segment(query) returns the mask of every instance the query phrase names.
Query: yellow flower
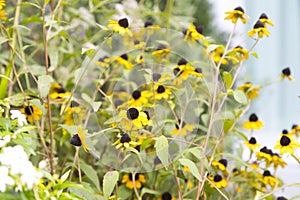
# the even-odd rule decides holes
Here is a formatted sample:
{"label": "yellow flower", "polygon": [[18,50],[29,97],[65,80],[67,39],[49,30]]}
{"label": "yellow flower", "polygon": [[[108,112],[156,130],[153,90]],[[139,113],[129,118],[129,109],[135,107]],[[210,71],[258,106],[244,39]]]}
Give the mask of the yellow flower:
{"label": "yellow flower", "polygon": [[266,185],[270,185],[273,189],[275,187],[278,181],[274,176],[272,176],[269,170],[265,170],[262,175],[263,179],[263,183]]}
{"label": "yellow flower", "polygon": [[108,68],[113,61],[115,59],[111,58],[107,57],[109,56],[105,56],[99,59],[99,60],[95,62],[96,65],[100,65],[102,67]]}
{"label": "yellow flower", "polygon": [[236,46],[235,48],[228,53],[228,55],[231,59],[234,65],[235,64],[236,64],[240,62],[245,59],[246,61],[249,57],[249,53],[248,50],[240,46]]}
{"label": "yellow flower", "polygon": [[260,121],[255,113],[254,113],[250,115],[249,120],[244,123],[243,126],[246,129],[253,130],[257,130],[261,129],[264,125],[263,125],[262,121]]}
{"label": "yellow flower", "polygon": [[0,10],[0,20],[4,20],[3,21],[7,20],[7,12],[4,10]]}
{"label": "yellow flower", "polygon": [[75,146],[82,146],[87,153],[89,149],[89,148],[86,142],[85,136],[87,132],[87,130],[83,130],[82,126],[78,126],[77,129],[77,134],[73,135],[73,137],[71,139],[70,143]]}
{"label": "yellow flower", "polygon": [[224,13],[228,15],[223,19],[227,20],[231,20],[233,22],[231,23],[235,23],[240,19],[244,25],[247,21],[247,18],[249,18],[244,12],[243,8],[239,6],[240,7],[236,7],[233,11],[230,11]]}
{"label": "yellow flower", "polygon": [[225,188],[227,186],[227,182],[226,179],[221,176],[222,175],[217,174],[214,176],[210,176],[208,177],[211,182],[210,181],[210,185],[213,189],[214,186],[218,188]]}
{"label": "yellow flower", "polygon": [[224,53],[224,46],[220,46],[218,47],[212,52],[213,54],[213,59],[215,63],[219,63],[221,61],[221,64],[226,65],[227,65],[229,64],[228,60],[224,57],[222,60],[222,62],[221,59]]}
{"label": "yellow flower", "polygon": [[299,137],[300,131],[300,126],[296,124],[295,123],[292,127],[292,129],[291,133],[296,135],[296,137]]}
{"label": "yellow flower", "polygon": [[120,122],[120,125],[124,126],[124,129],[127,130],[134,130],[143,128],[143,127],[151,124],[150,116],[149,116],[148,112],[144,111],[141,111],[141,109],[136,107],[130,107],[127,111],[123,110],[120,112],[119,116],[123,118],[122,119]]}
{"label": "yellow flower", "polygon": [[254,85],[250,82],[246,82],[246,83],[238,87],[238,89],[243,91],[248,97],[251,100],[258,97],[259,94],[258,94],[260,90],[260,88],[258,87],[252,86]]}
{"label": "yellow flower", "polygon": [[41,115],[42,115],[42,110],[41,110],[36,106],[34,105],[30,106],[32,105],[28,105],[24,107],[25,108],[20,109],[20,112],[25,115],[28,121],[28,122],[33,123],[34,121],[38,121],[39,120]]}
{"label": "yellow flower", "polygon": [[274,165],[274,169],[276,170],[278,166],[281,166],[283,168],[288,164],[276,153],[275,152],[272,156],[272,162]]}
{"label": "yellow flower", "polygon": [[155,31],[156,29],[160,29],[160,26],[156,25],[155,26],[151,20],[147,20],[144,24],[145,29],[141,29],[143,30],[141,31],[143,35],[145,32],[146,32],[150,34],[151,36]]}
{"label": "yellow flower", "polygon": [[184,40],[188,42],[189,44],[193,44],[194,43],[200,39],[204,39],[203,30],[203,26],[196,26],[195,28],[195,26],[191,21],[189,29],[186,29],[184,32],[184,36],[185,34]]}
{"label": "yellow flower", "polygon": [[115,20],[110,20],[108,26],[110,29],[111,27],[113,31],[118,33],[123,36],[126,34],[130,35],[131,36],[132,34],[128,27],[129,27],[129,23],[127,18],[123,18],[117,21]]}
{"label": "yellow flower", "polygon": [[85,114],[84,110],[76,101],[72,101],[70,105],[70,107],[68,107],[63,117],[65,124],[71,126],[71,125],[80,124],[83,119],[85,118]]}
{"label": "yellow flower", "polygon": [[147,104],[150,97],[151,97],[152,93],[146,90],[142,91],[138,90],[137,90],[133,91],[133,92],[131,96],[132,96],[129,102],[129,106],[133,106],[140,107],[140,106],[145,105]]}
{"label": "yellow flower", "polygon": [[226,159],[220,159],[219,161],[215,160],[212,162],[212,166],[216,168],[217,170],[226,171],[227,169],[226,170],[227,164],[228,163]]}
{"label": "yellow flower", "polygon": [[262,13],[259,18],[259,22],[260,21],[266,26],[268,23],[270,26],[274,26],[273,22],[269,19],[265,13]]}
{"label": "yellow flower", "polygon": [[253,151],[258,148],[260,147],[260,143],[259,145],[254,137],[252,137],[249,139],[250,140],[243,143]]}
{"label": "yellow flower", "polygon": [[257,162],[252,162],[254,163],[250,163],[252,164],[250,165],[252,169],[256,170],[260,168]]}
{"label": "yellow flower", "polygon": [[170,94],[172,94],[171,90],[167,88],[166,89],[163,85],[157,84],[156,84],[154,88],[155,90],[155,95],[154,95],[156,100],[167,99],[168,99]]}
{"label": "yellow flower", "polygon": [[295,81],[295,80],[291,75],[291,71],[289,67],[286,67],[288,68],[284,68],[282,71],[282,74],[281,75],[282,79],[287,78],[291,81]]}
{"label": "yellow flower", "polygon": [[131,147],[135,147],[139,145],[139,143],[137,142],[132,141],[130,137],[127,133],[123,133],[117,136],[120,138],[113,144],[115,146],[116,144],[116,149],[121,149],[119,148],[124,147],[125,149]]}
{"label": "yellow flower", "polygon": [[70,97],[71,93],[70,92],[66,92],[62,85],[62,84],[55,83],[51,85],[49,93],[50,98],[53,99],[59,100],[63,99],[63,100],[69,97]]}
{"label": "yellow flower", "polygon": [[178,135],[186,136],[187,132],[189,132],[193,131],[194,127],[194,126],[190,124],[186,124],[183,120],[181,123],[181,120],[178,120],[178,123],[175,124],[175,129],[169,133],[173,136],[174,135],[180,136]]}
{"label": "yellow flower", "polygon": [[116,58],[118,59],[116,59],[118,63],[122,65],[127,69],[129,70],[133,68],[134,66],[133,64],[128,61],[128,56],[127,54],[123,54],[119,57]]}
{"label": "yellow flower", "polygon": [[258,160],[264,160],[266,163],[266,167],[270,166],[270,165],[272,161],[272,157],[273,153],[271,149],[269,149],[265,146],[262,148],[261,148],[259,152],[256,152],[257,161]]}
{"label": "yellow flower", "polygon": [[278,140],[275,147],[273,148],[276,149],[280,149],[280,153],[281,155],[285,153],[295,154],[294,153],[294,148],[300,148],[300,144],[292,138],[284,135],[282,136],[281,136],[280,140]]}
{"label": "yellow flower", "polygon": [[156,200],[177,200],[175,199],[177,198],[173,197],[172,196],[169,192],[165,192]]}
{"label": "yellow flower", "polygon": [[133,178],[131,173],[129,174],[125,174],[122,178],[122,183],[125,183],[127,188],[132,189],[134,188],[134,184],[138,190],[139,189],[141,188],[143,183],[146,183],[146,179],[144,175],[142,174],[136,173],[134,177],[135,179],[135,181],[133,181]]}
{"label": "yellow flower", "polygon": [[165,45],[160,44],[156,50],[152,52],[152,55],[158,57],[166,57],[171,51],[171,49],[166,47]]}
{"label": "yellow flower", "polygon": [[5,0],[0,0],[0,10],[4,9],[2,8],[6,6]]}
{"label": "yellow flower", "polygon": [[254,26],[252,30],[248,31],[248,35],[251,37],[252,37],[256,34],[258,34],[258,38],[262,38],[264,35],[268,37],[270,34],[271,33],[267,30],[262,22],[258,20]]}

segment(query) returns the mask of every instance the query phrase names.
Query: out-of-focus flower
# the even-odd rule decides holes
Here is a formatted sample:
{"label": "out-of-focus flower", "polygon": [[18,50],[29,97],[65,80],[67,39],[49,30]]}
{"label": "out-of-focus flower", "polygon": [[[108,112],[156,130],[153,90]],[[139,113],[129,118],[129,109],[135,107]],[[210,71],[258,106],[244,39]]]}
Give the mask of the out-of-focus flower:
{"label": "out-of-focus flower", "polygon": [[270,26],[274,26],[274,25],[272,21],[272,20],[269,19],[265,13],[262,13],[259,18],[259,22],[260,21],[266,26],[268,23]]}
{"label": "out-of-focus flower", "polygon": [[7,20],[7,12],[4,10],[0,10],[0,20],[4,20],[3,21]]}
{"label": "out-of-focus flower", "polygon": [[146,105],[147,104],[150,97],[151,97],[152,93],[146,90],[142,91],[138,90],[134,90],[136,91],[133,91],[131,99],[129,101],[129,106],[134,106],[139,107],[143,105]]}
{"label": "out-of-focus flower", "polygon": [[172,94],[171,90],[168,88],[164,87],[164,86],[159,84],[155,84],[154,88],[155,90],[155,94],[154,96],[156,100],[167,99],[168,99],[170,94]]}
{"label": "out-of-focus flower", "polygon": [[59,100],[68,98],[71,94],[71,92],[67,92],[63,87],[62,84],[56,83],[55,83],[51,85],[49,95],[51,99],[54,99]]}
{"label": "out-of-focus flower", "polygon": [[218,188],[223,188],[227,186],[227,182],[225,178],[218,174],[214,175],[216,176],[209,176],[208,179],[211,180],[212,184],[211,182],[210,185],[212,187],[214,187],[214,185]]}
{"label": "out-of-focus flower", "polygon": [[291,75],[291,71],[289,67],[285,68],[282,70],[282,71],[281,75],[282,79],[287,78],[291,81],[295,81],[295,80]]}
{"label": "out-of-focus flower", "polygon": [[4,166],[0,166],[0,175],[1,179],[0,184],[0,190],[1,192],[5,192],[6,190],[6,186],[10,185],[14,185],[15,183],[15,182],[9,175],[9,171],[8,167]]}
{"label": "out-of-focus flower", "polygon": [[174,135],[180,136],[178,135],[186,136],[187,132],[189,132],[193,131],[194,127],[193,125],[189,124],[187,124],[183,121],[179,120],[178,123],[175,124],[175,129],[170,132],[172,133],[169,133],[173,136]]}
{"label": "out-of-focus flower", "polygon": [[130,137],[127,133],[123,133],[118,135],[119,139],[112,145],[116,146],[116,149],[120,149],[120,148],[124,147],[125,149],[131,147],[135,147],[139,145],[140,143],[132,141]]}
{"label": "out-of-focus flower", "polygon": [[263,183],[266,185],[270,185],[273,189],[278,181],[274,176],[272,176],[269,170],[265,170],[262,175],[263,179]]}
{"label": "out-of-focus flower", "polygon": [[212,162],[212,166],[216,168],[217,170],[226,171],[226,169],[228,161],[225,159],[220,159],[219,161],[215,160]]}
{"label": "out-of-focus flower", "polygon": [[242,85],[238,87],[238,89],[243,91],[248,97],[251,100],[257,98],[259,95],[260,88],[258,87],[252,86],[254,85],[250,82],[247,82]]}
{"label": "out-of-focus flower", "polygon": [[18,121],[19,126],[23,126],[28,124],[27,123],[26,116],[23,114],[18,110],[10,110],[11,115],[11,119],[17,119]]}
{"label": "out-of-focus flower", "polygon": [[239,20],[241,20],[244,25],[247,21],[247,18],[249,18],[249,16],[245,14],[243,8],[239,6],[240,7],[236,7],[233,11],[228,11],[224,13],[228,15],[223,19],[227,20],[231,20],[233,22],[231,23],[235,23]]}
{"label": "out-of-focus flower", "polygon": [[82,146],[87,153],[89,149],[89,148],[86,142],[86,140],[85,136],[87,132],[87,130],[85,130],[81,127],[83,126],[78,126],[77,129],[77,134],[73,135],[73,136],[70,141],[71,144],[75,146]]}
{"label": "out-of-focus flower", "polygon": [[245,129],[254,130],[258,130],[262,128],[264,126],[262,121],[260,121],[255,113],[253,113],[249,116],[249,120],[244,123],[243,126]]}
{"label": "out-of-focus flower", "polygon": [[124,127],[125,130],[134,130],[143,128],[143,127],[148,125],[151,124],[150,117],[147,112],[141,110],[140,108],[136,107],[131,107],[126,111],[124,110],[120,111],[120,112],[119,116],[123,118],[122,119],[120,122],[120,125]]}
{"label": "out-of-focus flower", "polygon": [[146,183],[146,179],[144,175],[142,174],[136,173],[134,179],[135,177],[135,181],[133,181],[133,177],[131,173],[129,174],[125,174],[122,178],[122,183],[125,183],[127,188],[132,189],[134,188],[134,183],[137,189],[140,189],[141,188],[143,183]]}
{"label": "out-of-focus flower", "polygon": [[191,21],[190,26],[188,29],[184,30],[184,36],[185,34],[184,40],[188,42],[189,44],[193,44],[194,43],[200,39],[204,39],[203,30],[204,30],[203,26],[195,26]]}
{"label": "out-of-focus flower", "polygon": [[127,18],[123,18],[117,21],[115,20],[110,20],[108,26],[110,29],[111,27],[113,31],[118,33],[123,36],[126,34],[131,35],[132,35],[132,34],[128,27],[129,27],[129,23]]}
{"label": "out-of-focus flower", "polygon": [[294,153],[294,148],[300,148],[300,144],[295,140],[291,137],[289,137],[284,135],[278,140],[277,141],[277,142],[274,148],[275,149],[280,149],[280,153],[281,155],[285,153],[295,154]]}
{"label": "out-of-focus flower", "polygon": [[177,198],[173,197],[172,196],[169,192],[165,192],[156,200],[177,200],[175,199]]}
{"label": "out-of-focus flower", "polygon": [[256,137],[252,137],[249,139],[250,140],[243,143],[253,151],[261,146],[259,145],[261,144],[258,144],[255,138]]}
{"label": "out-of-focus flower", "polygon": [[258,20],[253,27],[253,29],[249,31],[248,30],[248,34],[251,38],[252,37],[256,34],[258,35],[258,38],[262,38],[264,35],[268,37],[270,34],[270,33],[266,28],[264,25],[264,23]]}
{"label": "out-of-focus flower", "polygon": [[270,166],[270,165],[272,161],[272,157],[273,153],[271,149],[269,149],[265,146],[262,148],[261,148],[259,152],[256,152],[257,161],[258,160],[264,160],[266,163],[266,167]]}
{"label": "out-of-focus flower", "polygon": [[28,121],[28,122],[33,123],[34,121],[38,121],[40,119],[40,115],[42,115],[42,110],[40,110],[37,106],[33,105],[26,105],[24,108],[20,109],[20,112],[25,115]]}
{"label": "out-of-focus flower", "polygon": [[127,69],[129,70],[133,68],[135,66],[130,62],[128,60],[128,55],[126,54],[122,54],[122,55],[116,58],[117,62],[122,65]]}
{"label": "out-of-focus flower", "polygon": [[171,51],[172,50],[165,45],[161,44],[160,44],[156,50],[152,52],[152,55],[158,57],[166,57]]}
{"label": "out-of-focus flower", "polygon": [[1,139],[0,140],[0,148],[4,146],[9,142],[10,142],[11,138],[10,135],[6,135]]}

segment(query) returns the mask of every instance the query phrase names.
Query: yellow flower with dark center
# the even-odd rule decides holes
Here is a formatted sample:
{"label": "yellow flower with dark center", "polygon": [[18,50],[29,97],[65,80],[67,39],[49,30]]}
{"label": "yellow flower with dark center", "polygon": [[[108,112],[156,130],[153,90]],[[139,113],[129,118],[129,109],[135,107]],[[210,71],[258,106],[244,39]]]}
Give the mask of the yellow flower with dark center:
{"label": "yellow flower with dark center", "polygon": [[244,25],[247,21],[247,18],[249,18],[244,12],[243,8],[239,6],[240,7],[236,7],[233,11],[230,11],[224,13],[228,15],[223,19],[227,20],[231,20],[233,22],[231,23],[235,23],[239,20],[241,20]]}
{"label": "yellow flower with dark center", "polygon": [[270,166],[270,165],[272,161],[272,157],[273,153],[271,149],[269,149],[265,146],[262,148],[261,148],[259,152],[256,152],[257,161],[258,160],[264,160],[266,163],[266,167]]}
{"label": "yellow flower with dark center", "polygon": [[213,189],[214,186],[218,188],[225,188],[227,186],[227,182],[226,179],[221,176],[222,175],[216,174],[215,176],[211,176],[207,177],[209,178],[210,181],[211,179],[210,185]]}
{"label": "yellow flower with dark center", "polygon": [[260,21],[266,26],[268,23],[270,26],[274,26],[273,22],[269,19],[265,13],[262,13],[259,18],[259,22]]}
{"label": "yellow flower with dark center", "polygon": [[126,54],[122,54],[122,55],[116,58],[117,62],[122,65],[127,69],[129,70],[133,68],[135,66],[130,62],[128,60],[128,55]]}
{"label": "yellow flower with dark center", "polygon": [[252,113],[249,118],[249,120],[244,123],[243,126],[246,129],[253,130],[257,130],[261,129],[264,125],[263,125],[262,121],[260,121],[255,113]]}
{"label": "yellow flower with dark center", "polygon": [[136,173],[134,177],[135,179],[135,181],[133,181],[133,178],[131,173],[129,174],[125,174],[122,178],[122,183],[125,183],[127,188],[132,189],[134,188],[134,184],[138,190],[139,189],[140,189],[145,182],[146,184],[146,179],[144,175],[142,174]]}
{"label": "yellow flower with dark center", "polygon": [[173,197],[172,196],[169,192],[165,192],[156,200],[177,200],[175,199],[177,198]]}
{"label": "yellow flower with dark center", "polygon": [[171,49],[166,46],[162,44],[160,44],[156,50],[152,52],[152,55],[158,57],[166,57],[171,51]]}
{"label": "yellow flower with dark center", "polygon": [[279,165],[280,166],[283,168],[288,164],[276,153],[275,152],[272,156],[272,162],[274,166],[275,171]]}
{"label": "yellow flower with dark center", "polygon": [[274,176],[272,176],[269,170],[265,170],[262,175],[263,179],[263,183],[266,185],[270,185],[273,189],[275,187],[278,181]]}
{"label": "yellow flower with dark center", "polygon": [[129,27],[129,23],[127,18],[123,18],[117,21],[115,20],[110,20],[108,26],[110,29],[111,27],[113,31],[118,33],[123,36],[126,34],[131,35],[132,35],[132,34],[128,27]]}
{"label": "yellow flower with dark center", "polygon": [[183,80],[187,80],[190,74],[191,75],[199,77],[203,77],[202,70],[201,68],[195,68],[189,65],[187,61],[183,58],[181,58],[178,62],[177,66],[173,67],[173,72],[176,77],[175,78],[174,84],[177,85],[181,85],[182,81]]}
{"label": "yellow flower with dark center", "polygon": [[67,125],[71,126],[76,124],[80,124],[83,119],[84,121],[85,115],[85,113],[83,108],[75,101],[71,101],[71,103],[69,107],[67,109],[63,117],[64,121],[65,121],[65,125]]}
{"label": "yellow flower with dark center", "polygon": [[152,93],[146,90],[142,91],[138,90],[134,90],[136,91],[133,91],[132,95],[130,96],[132,96],[129,102],[129,106],[134,106],[139,107],[148,103],[149,98],[151,97]]}
{"label": "yellow flower with dark center", "polygon": [[219,161],[215,160],[212,162],[212,166],[216,168],[218,170],[224,171],[228,170],[226,169],[228,161],[225,159],[220,159]]}
{"label": "yellow flower with dark center", "polygon": [[155,94],[154,95],[156,100],[167,99],[169,98],[170,94],[172,94],[171,90],[167,88],[166,89],[163,85],[157,84],[154,86],[155,92]]}
{"label": "yellow flower with dark center", "polygon": [[217,64],[221,61],[221,64],[226,65],[230,64],[229,63],[229,61],[224,57],[222,60],[222,62],[221,59],[224,53],[224,48],[226,47],[222,46],[217,47],[212,53],[213,53],[213,59],[216,64]]}
{"label": "yellow flower with dark center", "polygon": [[254,137],[252,137],[249,139],[250,140],[243,143],[253,151],[258,148],[260,147],[260,143],[259,145]]}
{"label": "yellow flower with dark center", "polygon": [[258,20],[255,24],[252,30],[248,31],[248,35],[251,37],[253,37],[256,33],[258,36],[258,38],[262,38],[264,35],[268,37],[270,34],[270,33],[265,27],[263,23],[264,22],[262,22]]}
{"label": "yellow flower with dark center", "polygon": [[142,32],[142,34],[145,32],[149,33],[150,35],[153,34],[156,29],[160,29],[160,26],[156,25],[155,26],[151,20],[147,20],[144,24],[144,28],[145,28]]}
{"label": "yellow flower with dark center", "polygon": [[143,56],[141,55],[137,57],[137,59],[136,57],[134,61],[139,64],[145,63],[143,62],[145,61]]}
{"label": "yellow flower with dark center", "polygon": [[252,169],[256,170],[260,168],[257,162],[252,162],[254,163],[250,163],[252,164],[250,165]]}
{"label": "yellow flower with dark center", "polygon": [[134,148],[140,144],[140,143],[132,141],[130,137],[127,133],[123,133],[117,136],[120,138],[112,145],[116,146],[116,149],[119,149],[123,147],[126,149],[127,148],[132,147]]}
{"label": "yellow flower with dark center", "polygon": [[234,65],[235,64],[236,64],[242,61],[243,60],[247,60],[249,58],[249,54],[248,50],[240,46],[237,46],[229,52],[228,55],[231,59]]}
{"label": "yellow flower with dark center", "polygon": [[286,137],[292,138],[293,136],[292,131],[290,134],[285,128],[280,135],[281,136],[288,136]]}
{"label": "yellow flower with dark center", "polygon": [[260,88],[258,87],[252,86],[254,85],[250,82],[246,82],[246,83],[238,87],[238,89],[243,91],[248,97],[251,100],[258,97],[259,94],[258,94],[260,90]]}
{"label": "yellow flower with dark center", "polygon": [[184,121],[178,120],[178,123],[175,124],[175,129],[170,132],[171,136],[175,135],[180,136],[178,135],[186,136],[187,134],[187,132],[192,132],[194,130],[194,126],[190,124],[186,124]]}
{"label": "yellow flower with dark center", "polygon": [[3,7],[7,6],[6,5],[5,0],[0,0],[0,10],[4,8]]}
{"label": "yellow flower with dark center", "polygon": [[273,148],[276,149],[280,149],[280,153],[281,155],[285,153],[295,154],[294,153],[294,148],[300,148],[300,144],[291,137],[289,137],[284,135],[282,136],[281,136],[280,140],[278,140],[275,147]]}
{"label": "yellow flower with dark center", "polygon": [[7,20],[7,12],[4,10],[0,10],[0,20],[4,20],[3,21]]}
{"label": "yellow flower with dark center", "polygon": [[292,129],[291,133],[296,135],[296,137],[299,137],[300,133],[300,126],[296,124],[294,124],[292,125]]}
{"label": "yellow flower with dark center", "polygon": [[142,41],[136,40],[134,40],[133,44],[134,42],[134,44],[133,48],[136,49],[141,49],[145,47],[146,45],[146,43]]}
{"label": "yellow flower with dark center", "polygon": [[285,68],[282,70],[282,71],[281,75],[282,79],[287,78],[291,81],[295,81],[295,80],[291,75],[291,71],[289,67]]}
{"label": "yellow flower with dark center", "polygon": [[49,95],[51,99],[61,100],[62,99],[67,99],[65,98],[70,97],[71,93],[72,92],[69,92],[65,91],[65,90],[62,85],[62,84],[55,83],[51,85]]}
{"label": "yellow flower with dark center", "polygon": [[184,40],[188,42],[189,44],[193,44],[194,43],[200,39],[204,39],[204,37],[203,33],[204,29],[203,26],[195,26],[191,21],[189,28],[183,31],[184,35],[185,35]]}
{"label": "yellow flower with dark center", "polygon": [[107,57],[109,56],[105,56],[99,59],[99,60],[95,62],[96,65],[100,65],[102,67],[108,68],[113,61],[115,59],[111,58]]}
{"label": "yellow flower with dark center", "polygon": [[28,105],[24,107],[25,108],[20,109],[20,112],[25,115],[28,121],[28,122],[33,123],[34,121],[38,121],[39,120],[41,115],[42,115],[42,110],[40,110],[37,106],[33,105]]}
{"label": "yellow flower with dark center", "polygon": [[123,125],[125,130],[134,130],[143,128],[143,127],[151,124],[150,116],[149,116],[148,112],[144,111],[141,111],[141,109],[137,107],[130,107],[127,111],[123,110],[120,112],[119,116],[122,117],[122,121],[121,119],[120,124],[122,127]]}
{"label": "yellow flower with dark center", "polygon": [[83,130],[82,126],[78,126],[77,129],[77,134],[73,135],[73,136],[70,141],[71,144],[75,146],[82,146],[87,153],[89,149],[89,148],[86,142],[85,136],[87,132],[87,130]]}

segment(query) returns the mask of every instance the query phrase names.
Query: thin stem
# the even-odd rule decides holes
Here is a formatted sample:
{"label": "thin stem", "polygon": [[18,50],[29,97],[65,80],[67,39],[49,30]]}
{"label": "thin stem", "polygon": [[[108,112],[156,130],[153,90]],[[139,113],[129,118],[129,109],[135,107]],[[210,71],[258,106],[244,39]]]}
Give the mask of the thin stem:
{"label": "thin stem", "polygon": [[141,198],[137,190],[135,177],[136,173],[132,173],[132,178],[134,189],[135,194],[138,200],[141,200]]}

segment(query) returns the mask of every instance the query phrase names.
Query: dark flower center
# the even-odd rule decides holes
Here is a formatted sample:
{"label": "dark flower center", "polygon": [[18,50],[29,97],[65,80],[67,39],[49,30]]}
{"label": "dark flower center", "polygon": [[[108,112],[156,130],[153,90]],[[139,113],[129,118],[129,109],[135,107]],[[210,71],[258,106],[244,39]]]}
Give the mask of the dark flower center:
{"label": "dark flower center", "polygon": [[291,142],[290,138],[286,136],[282,136],[280,140],[281,147],[282,146],[288,146]]}
{"label": "dark flower center", "polygon": [[277,196],[277,200],[288,200],[288,199],[282,196],[278,197]]}
{"label": "dark flower center", "polygon": [[271,174],[269,170],[265,170],[263,174],[263,176],[271,176]]}
{"label": "dark flower center", "polygon": [[271,149],[268,149],[265,145],[264,147],[260,149],[260,152],[267,153],[265,154],[273,155],[273,153]]}
{"label": "dark flower center", "polygon": [[134,40],[134,44],[136,45],[141,43],[140,42],[139,40]]}
{"label": "dark flower center", "polygon": [[127,115],[128,119],[129,119],[133,120],[138,118],[139,114],[138,110],[135,108],[129,108],[127,111]]}
{"label": "dark flower center", "polygon": [[[139,180],[139,173],[136,173],[135,176],[135,181]],[[131,173],[129,174],[129,178],[132,182],[133,179],[131,178],[133,178]]]}
{"label": "dark flower center", "polygon": [[220,182],[222,180],[222,176],[217,174],[218,175],[215,175],[213,180],[215,181],[213,182]]}
{"label": "dark flower center", "polygon": [[260,28],[264,28],[264,24],[260,21],[257,21],[254,26],[253,28],[256,29]]}
{"label": "dark flower center", "polygon": [[123,134],[122,135],[120,141],[122,143],[127,143],[131,141],[131,140],[130,136],[126,133],[125,133]]}
{"label": "dark flower center", "polygon": [[129,25],[127,18],[122,18],[124,19],[120,19],[118,22],[119,25],[124,28],[127,28]]}
{"label": "dark flower center", "polygon": [[26,106],[24,109],[24,110],[27,116],[28,115],[32,115],[33,113],[33,107],[31,106]]}
{"label": "dark flower center", "polygon": [[105,56],[99,59],[100,62],[105,62],[103,61],[109,57],[107,56]]}
{"label": "dark flower center", "polygon": [[199,34],[203,35],[204,27],[202,26],[196,26],[196,30]]}
{"label": "dark flower center", "polygon": [[63,93],[67,92],[63,89],[65,88],[60,87],[62,88],[58,88],[56,89],[57,93]]}
{"label": "dark flower center", "polygon": [[160,85],[157,89],[157,92],[160,93],[164,93],[165,91],[165,90],[164,86]]}
{"label": "dark flower center", "polygon": [[114,105],[116,108],[122,104],[124,102],[122,100],[118,99],[114,101]]}
{"label": "dark flower center", "polygon": [[195,71],[196,72],[201,74],[202,73],[202,69],[200,68],[196,68]]}
{"label": "dark flower center", "polygon": [[[179,118],[178,123],[179,124],[175,124],[176,129],[179,130],[179,126],[180,126],[181,120]],[[182,126],[180,127],[183,127],[187,124],[183,121],[182,122]]]}
{"label": "dark flower center", "polygon": [[134,148],[139,152],[140,152],[140,145],[139,145]]}
{"label": "dark flower center", "polygon": [[225,159],[220,159],[219,162],[220,163],[224,165],[226,168],[227,166],[228,161]]}
{"label": "dark flower center", "polygon": [[257,142],[255,138],[253,137],[251,137],[249,141],[250,144],[256,144]]}
{"label": "dark flower center", "polygon": [[147,20],[144,25],[144,27],[152,26],[153,24],[154,23],[150,20]]}
{"label": "dark flower center", "polygon": [[181,58],[178,62],[177,64],[179,65],[183,65],[187,64],[187,60],[183,58]]}
{"label": "dark flower center", "polygon": [[157,73],[153,73],[153,76],[152,74],[153,81],[157,81],[161,78],[161,74]]}
{"label": "dark flower center", "polygon": [[141,96],[141,92],[139,90],[135,90],[132,94],[132,97],[136,100],[140,98]]}
{"label": "dark flower center", "polygon": [[297,124],[293,124],[292,127],[292,129],[295,129],[299,126]]}
{"label": "dark flower center", "polygon": [[172,195],[168,192],[166,192],[162,194],[162,200],[171,200],[172,199]]}
{"label": "dark flower center", "polygon": [[148,111],[142,111],[147,115],[147,119],[150,120],[150,116]]}
{"label": "dark flower center", "polygon": [[242,11],[240,12],[244,13],[244,11],[242,7],[240,6],[238,7],[237,7],[233,10]]}
{"label": "dark flower center", "polygon": [[253,114],[250,115],[249,120],[250,122],[254,122],[258,121],[258,119],[257,115],[253,113]]}
{"label": "dark flower center", "polygon": [[74,107],[78,107],[79,105],[76,101],[72,101],[71,104],[72,109]]}
{"label": "dark flower center", "polygon": [[80,139],[78,135],[79,134],[77,134],[73,135],[73,137],[71,139],[70,143],[75,146],[81,146],[82,144]]}
{"label": "dark flower center", "polygon": [[282,132],[282,134],[288,134],[288,132],[285,128]]}
{"label": "dark flower center", "polygon": [[282,70],[282,74],[287,75],[285,76],[290,76],[291,74],[290,68],[288,67]]}
{"label": "dark flower center", "polygon": [[167,48],[165,45],[161,44],[160,44],[157,49],[158,50],[162,50]]}
{"label": "dark flower center", "polygon": [[128,60],[128,55],[126,54],[122,54],[120,57],[125,60]]}
{"label": "dark flower center", "polygon": [[174,75],[177,76],[178,75],[179,76],[182,72],[180,74],[180,68],[179,67],[175,67],[173,70]]}
{"label": "dark flower center", "polygon": [[259,18],[260,19],[268,19],[267,15],[264,13],[262,13]]}

